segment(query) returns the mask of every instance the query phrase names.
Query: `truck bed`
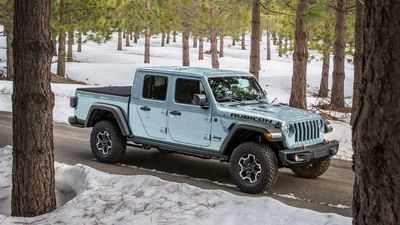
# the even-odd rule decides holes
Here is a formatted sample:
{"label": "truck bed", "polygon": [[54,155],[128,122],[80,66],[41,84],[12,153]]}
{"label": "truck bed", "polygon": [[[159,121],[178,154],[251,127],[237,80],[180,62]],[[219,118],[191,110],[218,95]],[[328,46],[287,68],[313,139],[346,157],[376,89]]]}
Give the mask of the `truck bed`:
{"label": "truck bed", "polygon": [[112,86],[108,87],[103,87],[85,88],[78,88],[77,91],[82,91],[95,93],[111,95],[119,96],[124,97],[130,97],[131,93],[131,90],[132,86]]}

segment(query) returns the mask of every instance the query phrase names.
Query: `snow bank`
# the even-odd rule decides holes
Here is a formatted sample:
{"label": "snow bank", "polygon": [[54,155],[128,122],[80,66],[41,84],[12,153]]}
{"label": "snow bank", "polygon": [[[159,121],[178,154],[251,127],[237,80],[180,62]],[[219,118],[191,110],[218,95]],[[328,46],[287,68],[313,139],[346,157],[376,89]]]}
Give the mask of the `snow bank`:
{"label": "snow bank", "polygon": [[[55,96],[55,106],[53,112],[54,121],[64,123],[68,123],[68,117],[74,114],[73,109],[69,105],[69,98],[74,95],[76,88],[83,87],[82,85],[68,84],[53,84],[52,82],[51,87],[53,92]],[[0,81],[0,111],[5,111],[12,112],[12,107],[11,98],[13,90],[13,85],[11,81]]]}
{"label": "snow bank", "polygon": [[[224,191],[216,190],[204,190],[190,185],[165,181],[152,176],[123,176],[104,173],[83,165],[71,166],[55,163],[56,185],[58,189],[73,190],[77,196],[51,213],[31,218],[20,218],[0,215],[0,224],[30,223],[37,224],[203,224],[207,225],[212,224],[228,225],[241,224],[274,224],[318,225],[322,224],[335,225],[342,225],[351,224],[351,218],[329,213],[319,213],[314,211],[292,207],[268,197],[251,197],[237,196]],[[12,147],[0,148],[0,211],[10,207],[9,203],[11,188],[11,157]]]}

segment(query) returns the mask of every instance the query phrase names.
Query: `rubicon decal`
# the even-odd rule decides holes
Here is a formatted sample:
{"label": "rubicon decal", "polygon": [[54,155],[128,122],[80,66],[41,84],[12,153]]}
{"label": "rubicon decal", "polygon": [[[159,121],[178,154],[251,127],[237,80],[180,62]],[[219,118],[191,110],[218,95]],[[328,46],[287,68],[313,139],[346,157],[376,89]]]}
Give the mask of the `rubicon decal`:
{"label": "rubicon decal", "polygon": [[244,115],[233,113],[232,112],[230,116],[236,118],[248,120],[260,122],[267,123],[272,123],[272,120],[264,118],[257,117],[253,116]]}

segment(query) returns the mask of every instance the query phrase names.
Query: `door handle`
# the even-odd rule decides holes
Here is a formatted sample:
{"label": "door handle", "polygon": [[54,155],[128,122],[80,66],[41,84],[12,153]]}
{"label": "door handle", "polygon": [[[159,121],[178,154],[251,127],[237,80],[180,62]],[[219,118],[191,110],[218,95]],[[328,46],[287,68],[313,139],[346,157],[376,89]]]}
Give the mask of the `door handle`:
{"label": "door handle", "polygon": [[177,111],[171,111],[170,114],[176,116],[180,116],[181,114],[181,112]]}
{"label": "door handle", "polygon": [[151,109],[151,108],[147,106],[144,106],[140,107],[141,110],[146,111],[150,111]]}

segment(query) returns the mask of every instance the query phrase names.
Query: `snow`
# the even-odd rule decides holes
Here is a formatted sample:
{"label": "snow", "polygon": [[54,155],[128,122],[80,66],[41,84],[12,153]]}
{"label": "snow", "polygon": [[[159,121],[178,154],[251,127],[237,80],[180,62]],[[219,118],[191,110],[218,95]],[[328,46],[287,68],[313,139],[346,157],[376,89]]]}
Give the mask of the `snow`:
{"label": "snow", "polygon": [[[181,55],[182,54],[180,36],[177,39],[177,43],[171,43],[161,47],[159,36],[153,36],[151,40],[151,64],[144,64],[144,37],[140,38],[137,45],[131,42],[131,47],[123,47],[123,51],[117,51],[117,37],[115,34],[113,39],[105,43],[98,44],[90,41],[83,45],[83,53],[74,52],[74,58],[76,62],[67,63],[66,74],[72,79],[82,81],[90,85],[99,85],[103,86],[116,85],[131,85],[136,67],[165,65],[172,66],[180,66],[182,62]],[[261,44],[261,62],[260,81],[261,85],[267,92],[270,100],[277,98],[277,102],[288,103],[290,96],[292,69],[292,55],[285,55],[281,59],[278,55],[276,46],[272,46],[272,61],[266,61],[266,42],[265,37]],[[240,45],[232,46],[229,38],[225,39],[224,57],[219,59],[220,69],[229,69],[243,71],[249,71],[249,56],[250,38],[249,34],[246,38],[246,50],[241,50]],[[73,111],[69,106],[68,96],[72,96],[75,90],[80,85],[53,84],[52,89],[55,94],[54,120],[58,122],[67,123],[68,116],[73,115]],[[339,140],[340,144],[339,152],[336,158],[347,160],[351,160],[353,152],[351,142],[351,126],[347,123],[332,121],[334,131],[327,135],[328,139],[334,139]],[[307,102],[309,107],[316,103],[316,98],[311,95],[319,88],[322,64],[321,55],[311,50],[309,55],[313,58],[308,64],[307,78],[308,94]],[[11,111],[11,98],[12,88],[11,83],[4,81],[0,81],[0,111]],[[345,82],[345,95],[347,104],[351,105],[353,78],[353,65],[346,63],[345,68],[346,77]],[[210,55],[205,54],[205,60],[197,60],[198,48],[190,48],[190,60],[191,66],[206,67],[211,67]],[[5,57],[5,38],[0,36],[0,58]],[[208,51],[210,44],[205,42],[204,49]],[[56,72],[56,62],[52,66],[52,72]],[[333,82],[330,76],[329,85]],[[331,73],[333,68],[331,61]]]}
{"label": "snow", "polygon": [[[56,189],[59,194],[57,200],[70,200],[50,213],[31,218],[13,217],[9,216],[11,185],[12,149],[9,145],[0,149],[0,224],[65,224],[208,224],[264,224],[285,225],[290,224],[303,225],[318,225],[322,224],[337,225],[351,224],[351,218],[344,217],[336,214],[328,213],[320,213],[306,209],[291,207],[269,197],[253,197],[237,196],[221,190],[205,190],[186,184],[165,181],[155,177],[142,175],[126,176],[108,174],[80,164],[74,166],[63,164],[55,163]],[[69,193],[73,193],[73,199]],[[66,196],[61,196],[67,192]]]}

